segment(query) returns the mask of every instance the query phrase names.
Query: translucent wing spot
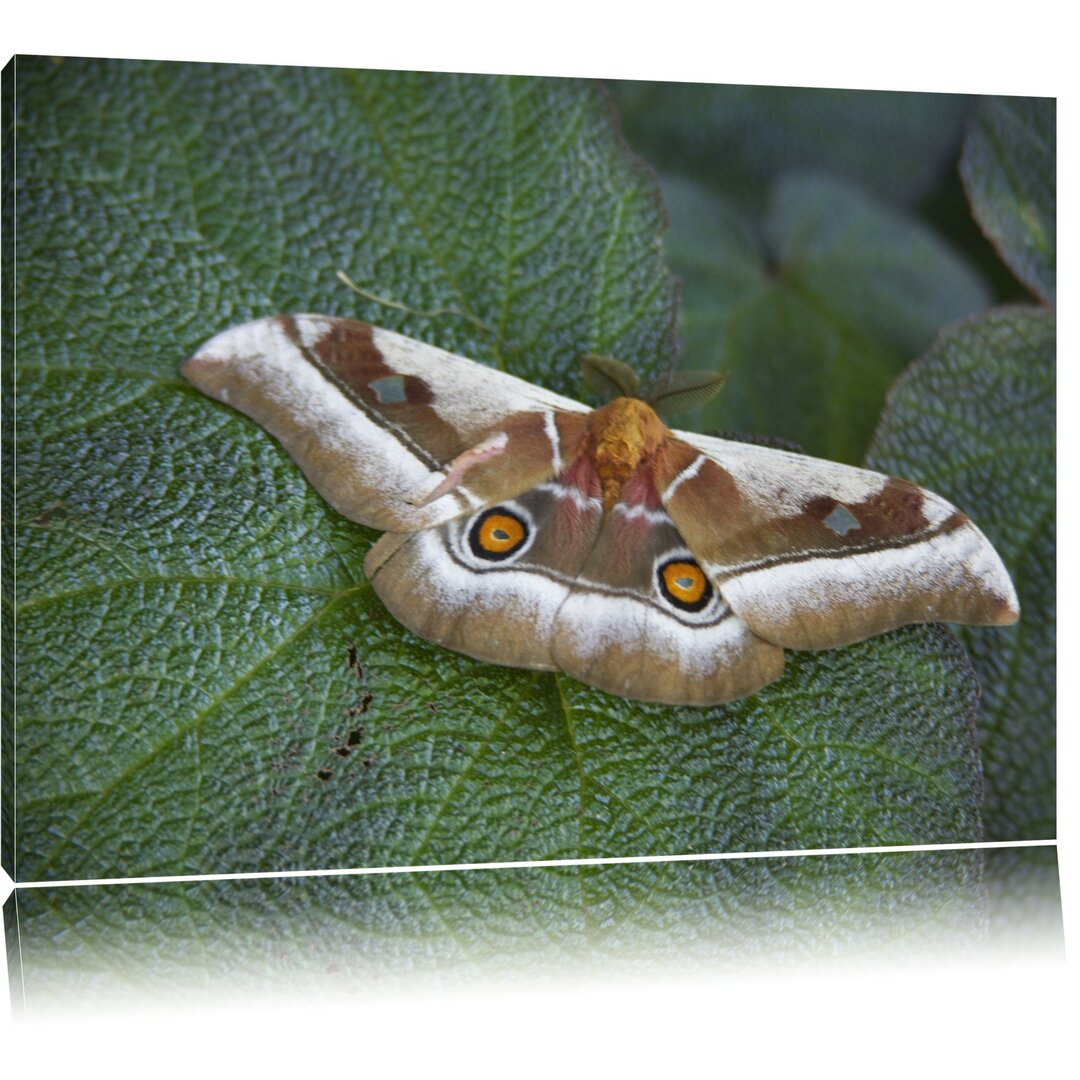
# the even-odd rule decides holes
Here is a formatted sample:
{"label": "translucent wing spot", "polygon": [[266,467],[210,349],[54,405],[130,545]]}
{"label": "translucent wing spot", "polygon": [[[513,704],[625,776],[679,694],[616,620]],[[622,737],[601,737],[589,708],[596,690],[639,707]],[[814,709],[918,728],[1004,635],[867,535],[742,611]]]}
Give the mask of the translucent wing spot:
{"label": "translucent wing spot", "polygon": [[860,522],[846,507],[838,503],[822,523],[839,536],[845,536],[847,533],[861,528]]}
{"label": "translucent wing spot", "polygon": [[699,565],[694,561],[683,558],[676,558],[663,563],[657,570],[658,585],[661,593],[666,600],[679,610],[697,612],[702,610],[711,602],[713,595],[712,586]]}
{"label": "translucent wing spot", "polygon": [[470,549],[477,558],[493,561],[502,561],[513,556],[523,548],[530,535],[530,525],[526,520],[506,507],[495,507],[478,516],[469,531],[468,540]]}
{"label": "translucent wing spot", "polygon": [[379,404],[399,404],[407,401],[405,378],[401,375],[392,375],[373,380],[367,385],[375,394]]}

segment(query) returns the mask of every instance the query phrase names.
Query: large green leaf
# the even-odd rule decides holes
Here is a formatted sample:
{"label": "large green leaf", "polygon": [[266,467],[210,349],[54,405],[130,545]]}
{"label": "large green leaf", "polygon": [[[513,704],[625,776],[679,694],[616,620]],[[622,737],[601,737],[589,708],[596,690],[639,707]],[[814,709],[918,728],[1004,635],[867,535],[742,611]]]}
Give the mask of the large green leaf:
{"label": "large green leaf", "polygon": [[1055,834],[1056,505],[1055,500],[1055,316],[1045,310],[1018,307],[999,310],[950,328],[893,389],[868,459],[870,466],[908,476],[940,492],[966,510],[995,545],[1014,578],[1021,604],[1021,622],[1005,631],[963,626],[958,632],[972,658],[983,687],[978,728],[986,777],[984,819],[989,840],[1053,838]]}
{"label": "large green leaf", "polygon": [[1040,299],[1053,304],[1056,298],[1056,103],[1054,99],[1026,98],[984,98],[979,101],[965,144],[960,170],[976,219],[1016,277]]}
{"label": "large green leaf", "polygon": [[725,389],[704,412],[701,422],[708,428],[780,436],[798,443],[811,454],[854,463],[861,461],[888,386],[908,362],[926,348],[941,325],[986,307],[990,299],[982,282],[968,264],[914,217],[888,208],[831,176],[790,174],[776,181],[762,217],[737,210],[726,198],[690,182],[669,178],[663,183],[672,223],[667,247],[673,267],[685,281],[685,308],[681,324],[684,367],[728,371]]}
{"label": "large green leaf", "polygon": [[[73,61],[19,61],[17,426],[18,486],[16,625],[19,683],[15,737],[18,880],[47,878],[977,840],[979,765],[971,732],[975,688],[965,656],[945,632],[911,628],[837,653],[792,655],[786,676],[767,691],[722,709],[672,709],[620,701],[558,676],[487,667],[417,640],[388,618],[359,569],[373,534],[339,518],[312,493],[289,458],[253,423],[187,388],[175,369],[203,338],[237,321],[290,308],[359,314],[568,391],[583,351],[616,353],[648,373],[668,363],[674,289],[661,257],[661,208],[647,172],[625,150],[601,95],[586,84],[525,79]],[[371,289],[422,310],[453,309],[461,315],[408,313],[359,300],[334,280],[339,266]]]}

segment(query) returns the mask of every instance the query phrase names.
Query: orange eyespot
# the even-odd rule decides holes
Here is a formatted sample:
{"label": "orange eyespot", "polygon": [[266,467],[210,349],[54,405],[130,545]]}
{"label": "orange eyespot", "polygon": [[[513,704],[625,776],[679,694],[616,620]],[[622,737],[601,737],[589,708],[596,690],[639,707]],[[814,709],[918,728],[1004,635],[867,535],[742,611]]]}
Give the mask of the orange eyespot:
{"label": "orange eyespot", "polygon": [[481,545],[485,550],[495,553],[504,553],[520,544],[526,534],[522,521],[505,513],[494,513],[483,519],[478,532],[478,538]]}
{"label": "orange eyespot", "polygon": [[694,561],[683,559],[674,559],[661,566],[658,573],[661,592],[676,607],[690,611],[700,611],[708,604],[712,596],[712,586],[698,564]]}
{"label": "orange eyespot", "polygon": [[469,538],[470,547],[477,557],[496,561],[508,557],[514,553],[524,544],[528,534],[528,527],[525,521],[502,506],[487,512],[477,520],[470,531]]}

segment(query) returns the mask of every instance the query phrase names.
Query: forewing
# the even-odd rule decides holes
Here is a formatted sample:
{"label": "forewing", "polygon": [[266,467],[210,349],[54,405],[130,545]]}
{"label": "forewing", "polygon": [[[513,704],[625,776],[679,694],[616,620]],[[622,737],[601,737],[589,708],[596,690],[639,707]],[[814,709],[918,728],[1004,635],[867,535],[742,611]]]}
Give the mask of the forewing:
{"label": "forewing", "polygon": [[[429,527],[501,497],[516,495],[560,471],[564,446],[574,444],[584,426],[588,407],[472,361],[365,323],[318,314],[269,317],[226,330],[203,345],[184,365],[181,372],[202,391],[248,414],[280,441],[323,497],[347,517],[378,529],[405,532]],[[426,504],[423,498],[439,487],[455,460],[477,446],[487,447],[483,457],[451,491]]]}
{"label": "forewing", "polygon": [[664,505],[688,544],[733,610],[760,636],[783,647],[821,649],[847,644],[904,624],[937,620],[1005,626],[1019,617],[1014,587],[997,553],[973,523],[944,499],[911,483],[877,473],[757,445],[677,432],[684,444],[672,458],[671,470],[660,484]]}

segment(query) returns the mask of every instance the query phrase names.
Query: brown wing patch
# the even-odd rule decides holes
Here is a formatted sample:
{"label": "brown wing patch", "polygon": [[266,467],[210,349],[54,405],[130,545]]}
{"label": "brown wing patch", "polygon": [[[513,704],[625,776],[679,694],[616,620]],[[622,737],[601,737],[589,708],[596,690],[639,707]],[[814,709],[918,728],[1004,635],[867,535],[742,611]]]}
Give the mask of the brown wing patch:
{"label": "brown wing patch", "polygon": [[[346,387],[358,389],[368,399],[381,404],[399,404],[428,405],[435,396],[424,380],[414,375],[402,375],[393,371],[374,342],[372,325],[343,318],[330,323],[326,331],[311,349],[326,371],[337,377]],[[297,341],[298,337],[294,328],[291,332]]]}
{"label": "brown wing patch", "polygon": [[929,524],[925,511],[925,499],[923,491],[914,484],[895,478],[889,478],[882,490],[858,502],[844,504],[829,495],[820,495],[808,499],[804,506],[804,514],[810,521],[819,522],[843,541],[857,543],[872,538],[884,540],[913,536],[925,531]]}
{"label": "brown wing patch", "polygon": [[347,319],[327,320],[325,331],[309,346],[305,347],[295,320],[290,316],[279,316],[281,324],[291,339],[317,369],[372,419],[407,444],[413,452],[432,469],[440,468],[466,449],[467,445],[457,429],[441,417],[433,406],[437,396],[424,379],[414,374],[404,374],[394,370],[374,341],[374,328],[369,324]]}

